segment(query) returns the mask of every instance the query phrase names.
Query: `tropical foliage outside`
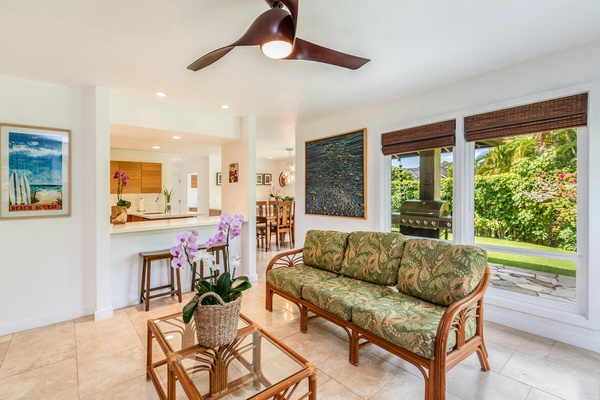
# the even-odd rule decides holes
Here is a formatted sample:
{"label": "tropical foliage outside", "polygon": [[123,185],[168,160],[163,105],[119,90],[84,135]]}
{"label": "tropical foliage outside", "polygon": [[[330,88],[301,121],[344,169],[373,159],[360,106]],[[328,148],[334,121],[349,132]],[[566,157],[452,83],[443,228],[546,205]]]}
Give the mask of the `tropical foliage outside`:
{"label": "tropical foliage outside", "polygon": [[[577,248],[577,133],[575,128],[507,138],[501,141],[476,144],[478,148],[475,169],[475,214],[474,223],[476,242],[484,242],[483,237],[527,244],[533,244],[566,252],[574,252]],[[399,165],[392,168],[392,212],[399,212],[404,200],[419,198],[419,183],[408,170]],[[440,198],[449,202],[452,210],[452,163],[442,162],[448,176],[441,179]]]}

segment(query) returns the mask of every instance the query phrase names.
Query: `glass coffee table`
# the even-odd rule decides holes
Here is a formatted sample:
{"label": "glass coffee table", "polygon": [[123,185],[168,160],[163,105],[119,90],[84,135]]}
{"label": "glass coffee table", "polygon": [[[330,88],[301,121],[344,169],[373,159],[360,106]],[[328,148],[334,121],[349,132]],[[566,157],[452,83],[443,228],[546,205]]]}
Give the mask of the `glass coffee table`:
{"label": "glass coffee table", "polygon": [[[184,325],[181,313],[179,313],[148,321],[147,352],[147,380],[151,379],[161,399],[175,399],[177,380],[189,399],[276,399],[286,400],[290,398],[316,400],[316,367],[243,315],[240,315],[236,339],[228,345],[212,348],[207,348],[197,344],[194,322]],[[152,361],[152,351],[154,337],[165,355],[165,359],[156,362]],[[167,364],[167,387],[165,392],[155,368]],[[307,388],[301,384],[307,379]]]}

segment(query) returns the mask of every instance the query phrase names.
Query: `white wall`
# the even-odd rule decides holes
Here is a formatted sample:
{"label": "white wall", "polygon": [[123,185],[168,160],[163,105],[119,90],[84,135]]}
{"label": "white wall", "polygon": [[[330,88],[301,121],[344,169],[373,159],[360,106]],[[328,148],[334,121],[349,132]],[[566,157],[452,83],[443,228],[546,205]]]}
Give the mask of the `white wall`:
{"label": "white wall", "polygon": [[272,181],[271,185],[256,185],[256,197],[257,201],[267,201],[271,192],[274,191],[281,196],[295,196],[295,184],[290,186],[281,187],[279,184],[279,174],[286,169],[289,159],[278,160],[260,159],[256,159],[256,169],[257,173],[270,173],[272,176]]}
{"label": "white wall", "polygon": [[[600,81],[600,68],[600,42],[596,42],[463,81],[422,94],[408,97],[393,103],[346,111],[310,121],[303,121],[298,125],[296,141],[297,182],[304,182],[304,141],[367,127],[367,220],[304,215],[304,185],[296,185],[298,222],[297,227],[297,240],[300,246],[308,229],[334,229],[343,231],[364,230],[379,230],[385,228],[387,216],[382,213],[389,211],[389,178],[385,178],[389,161],[381,154],[381,134],[394,130],[457,117],[457,142],[462,142],[462,118],[466,115],[589,91],[589,149],[578,149],[582,152],[589,151],[590,159],[589,172],[589,205],[600,204],[600,158],[593,155],[600,154]],[[589,238],[589,264],[589,295],[581,315],[547,311],[544,307],[526,306],[487,297],[486,314],[488,319],[554,339],[600,351],[600,249],[596,241],[600,234],[600,215],[592,211],[589,222],[589,232],[579,232]]]}
{"label": "white wall", "polygon": [[216,175],[218,172],[222,172],[221,161],[221,155],[216,156],[209,156],[209,172],[207,177],[209,184],[209,209],[221,209],[221,185],[217,185],[216,180]]}
{"label": "white wall", "polygon": [[94,205],[95,179],[88,176],[93,172],[85,166],[89,161],[89,144],[94,142],[93,121],[83,115],[88,97],[84,98],[84,90],[0,76],[0,122],[66,129],[71,129],[71,216],[58,218],[32,218],[0,221],[0,252],[2,256],[0,267],[0,335],[93,313],[95,304],[95,292],[83,281],[95,275],[93,261],[87,261],[95,255],[84,252],[85,242],[90,239],[85,222],[87,213],[95,213],[89,207]]}

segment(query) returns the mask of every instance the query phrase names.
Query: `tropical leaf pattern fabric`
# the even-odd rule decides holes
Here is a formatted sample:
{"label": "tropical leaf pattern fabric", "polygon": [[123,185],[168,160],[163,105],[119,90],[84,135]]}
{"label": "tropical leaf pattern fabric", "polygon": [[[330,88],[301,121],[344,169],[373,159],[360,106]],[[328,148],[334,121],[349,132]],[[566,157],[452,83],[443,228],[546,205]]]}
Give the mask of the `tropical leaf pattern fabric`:
{"label": "tropical leaf pattern fabric", "polygon": [[311,283],[317,283],[332,279],[338,276],[337,274],[308,266],[300,264],[292,267],[275,268],[267,272],[266,280],[270,284],[284,292],[301,299],[302,286]]}
{"label": "tropical leaf pattern fabric", "polygon": [[[375,299],[355,306],[352,311],[352,322],[356,325],[403,348],[428,359],[433,359],[435,351],[435,338],[439,323],[447,307],[441,306],[400,293],[395,293],[392,295]],[[466,339],[473,337],[476,331],[476,319],[470,318],[465,327]],[[447,350],[449,351],[456,345],[456,333],[451,331],[448,338]]]}
{"label": "tropical leaf pattern fabric", "polygon": [[306,235],[303,250],[303,263],[306,265],[338,273],[341,269],[345,254],[349,234],[344,232],[317,230],[309,230]]}
{"label": "tropical leaf pattern fabric", "polygon": [[487,263],[487,254],[485,250],[473,246],[463,245],[454,245],[446,242],[424,239],[411,239],[406,242],[399,270],[397,287],[400,292],[443,306],[447,306],[469,295],[481,280],[486,269]]}
{"label": "tropical leaf pattern fabric", "polygon": [[302,298],[312,304],[345,320],[350,321],[352,317],[352,310],[354,306],[395,292],[392,289],[362,281],[340,276],[323,282],[304,285],[302,289]]}
{"label": "tropical leaf pattern fabric", "polygon": [[344,261],[341,270],[342,275],[376,284],[388,286],[393,286],[397,284],[399,266],[406,240],[404,236],[399,233],[381,232],[352,232],[348,238],[348,244]]}

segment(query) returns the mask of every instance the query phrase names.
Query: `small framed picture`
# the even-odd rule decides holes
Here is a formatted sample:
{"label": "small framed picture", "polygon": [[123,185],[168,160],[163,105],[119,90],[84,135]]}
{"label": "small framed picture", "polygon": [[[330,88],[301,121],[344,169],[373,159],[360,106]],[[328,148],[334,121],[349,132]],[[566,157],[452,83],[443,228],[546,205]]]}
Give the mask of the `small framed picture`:
{"label": "small framed picture", "polygon": [[263,174],[257,173],[256,176],[256,185],[263,185]]}
{"label": "small framed picture", "polygon": [[222,184],[222,174],[221,172],[217,172],[216,175],[216,185],[220,185],[219,186]]}
{"label": "small framed picture", "polygon": [[263,177],[263,184],[266,185],[271,185],[272,181],[272,174],[264,174]]}
{"label": "small framed picture", "polygon": [[239,164],[237,163],[233,163],[229,165],[229,183],[234,183],[238,182],[238,172]]}

